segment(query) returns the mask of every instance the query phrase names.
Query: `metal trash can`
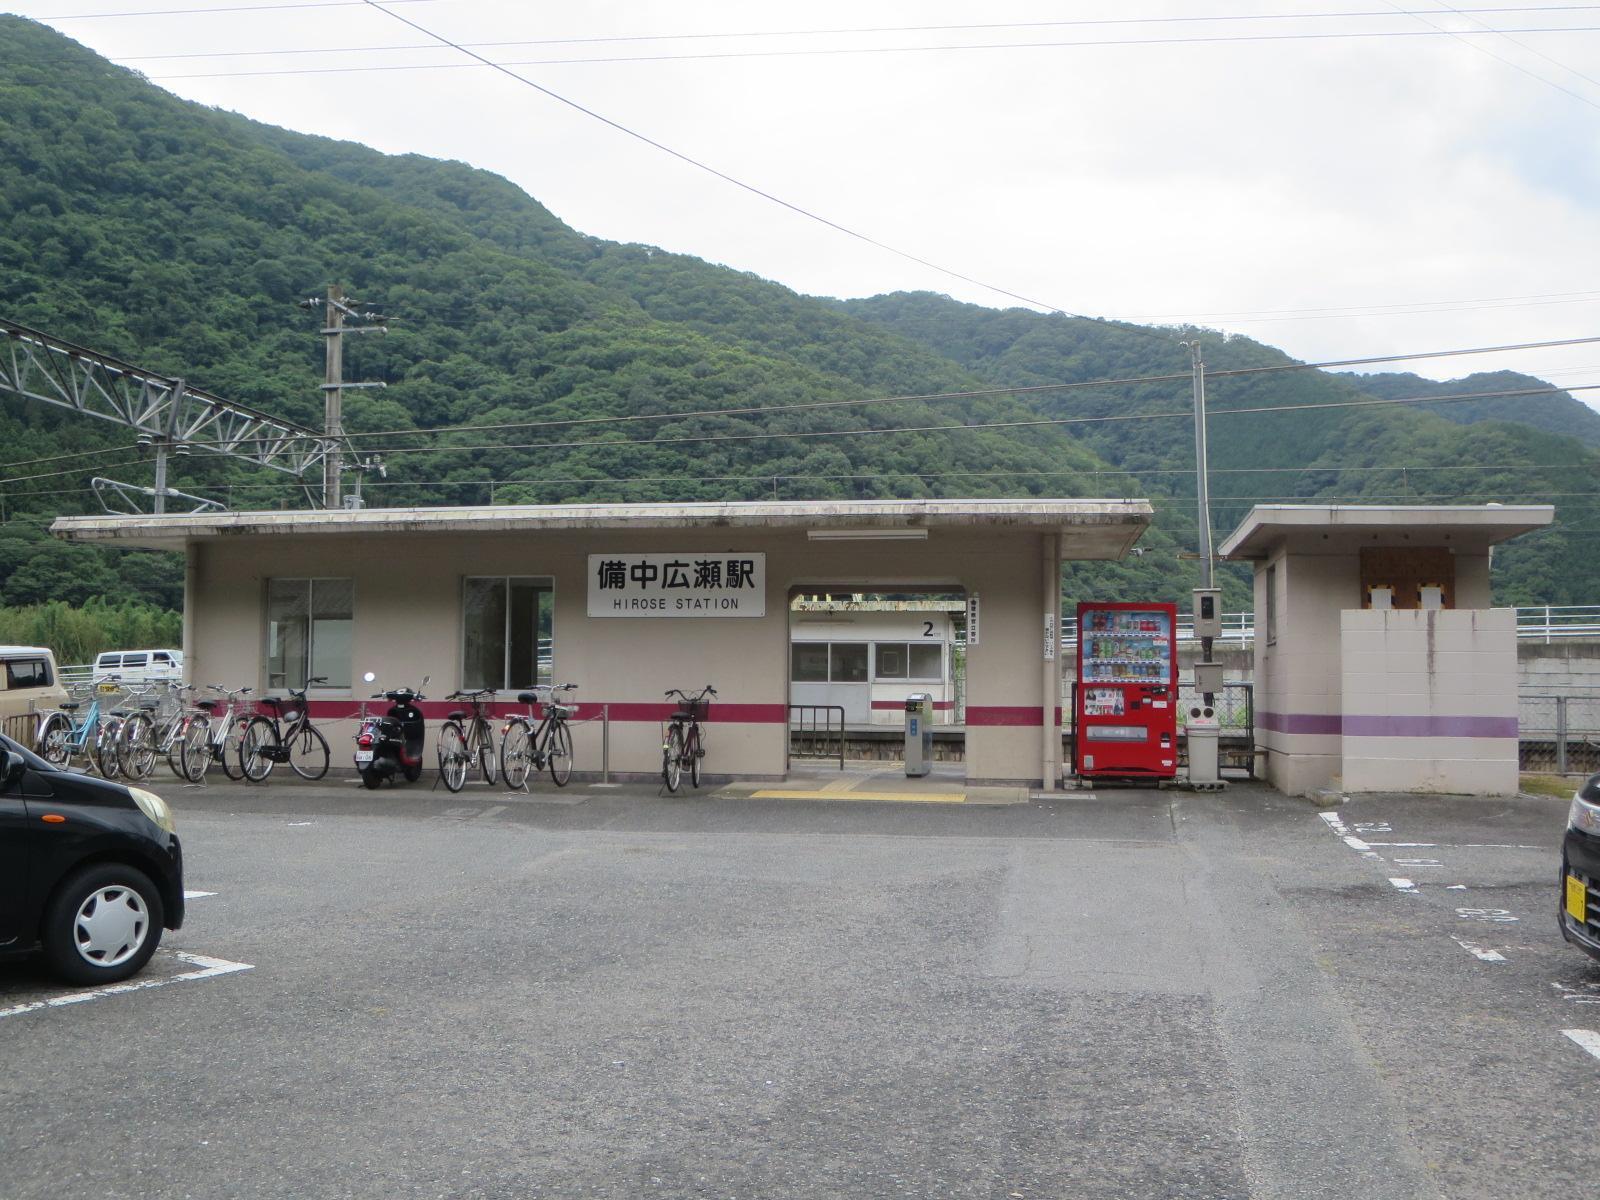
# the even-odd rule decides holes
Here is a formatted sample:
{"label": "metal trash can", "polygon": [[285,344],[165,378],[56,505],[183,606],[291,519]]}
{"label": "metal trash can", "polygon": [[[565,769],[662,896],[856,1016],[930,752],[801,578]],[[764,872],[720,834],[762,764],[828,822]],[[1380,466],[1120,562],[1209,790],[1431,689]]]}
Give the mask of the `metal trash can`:
{"label": "metal trash can", "polygon": [[932,747],[932,731],[933,697],[927,693],[915,693],[907,697],[905,704],[905,743],[904,748],[905,770],[908,777],[926,776],[930,773],[933,758]]}
{"label": "metal trash can", "polygon": [[1186,724],[1188,763],[1188,780],[1191,786],[1208,790],[1220,787],[1219,754],[1220,722],[1215,707],[1197,701],[1188,708]]}

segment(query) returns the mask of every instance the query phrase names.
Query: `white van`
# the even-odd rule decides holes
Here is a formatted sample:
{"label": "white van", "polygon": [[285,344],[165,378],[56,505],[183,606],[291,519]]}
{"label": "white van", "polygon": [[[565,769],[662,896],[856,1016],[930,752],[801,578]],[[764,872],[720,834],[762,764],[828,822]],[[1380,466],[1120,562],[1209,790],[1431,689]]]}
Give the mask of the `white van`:
{"label": "white van", "polygon": [[158,680],[181,680],[183,673],[183,653],[175,649],[102,652],[96,659],[92,667],[93,678],[99,680],[113,675],[124,683],[137,683]]}
{"label": "white van", "polygon": [[68,699],[68,694],[60,682],[53,653],[45,647],[0,646],[0,727],[26,745],[32,746],[34,734],[29,713],[52,708]]}

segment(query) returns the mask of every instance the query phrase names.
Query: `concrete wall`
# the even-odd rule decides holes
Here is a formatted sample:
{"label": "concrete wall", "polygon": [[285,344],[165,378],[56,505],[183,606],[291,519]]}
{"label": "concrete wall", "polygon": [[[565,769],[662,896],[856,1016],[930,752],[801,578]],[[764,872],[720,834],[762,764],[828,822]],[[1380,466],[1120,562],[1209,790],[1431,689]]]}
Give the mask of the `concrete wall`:
{"label": "concrete wall", "polygon": [[[577,683],[583,717],[611,704],[611,769],[649,775],[659,771],[664,689],[714,683],[720,691],[707,728],[707,773],[778,777],[786,770],[788,737],[789,599],[792,588],[927,586],[979,593],[982,637],[967,653],[968,771],[973,778],[1037,781],[1041,778],[1041,557],[1055,536],[990,528],[932,531],[926,542],[808,542],[803,530],[631,532],[225,538],[200,542],[192,554],[189,677],[197,682],[264,686],[264,594],[268,578],[322,576],[354,579],[353,691],[317,694],[319,724],[326,715],[354,717],[368,669],[386,686],[414,685],[430,674],[429,697],[440,697],[462,685],[462,578],[469,575],[549,576],[554,582],[554,680]],[[762,551],[768,556],[765,618],[588,618],[587,554],[645,552],[730,553]],[[599,769],[600,725],[574,729],[577,770]],[[347,765],[353,723],[326,724],[336,766]],[[431,718],[446,706],[426,706]]]}
{"label": "concrete wall", "polygon": [[1513,793],[1518,785],[1515,614],[1510,608],[1442,611],[1346,611],[1341,614],[1342,678],[1342,785],[1346,791],[1417,791],[1491,795]]}

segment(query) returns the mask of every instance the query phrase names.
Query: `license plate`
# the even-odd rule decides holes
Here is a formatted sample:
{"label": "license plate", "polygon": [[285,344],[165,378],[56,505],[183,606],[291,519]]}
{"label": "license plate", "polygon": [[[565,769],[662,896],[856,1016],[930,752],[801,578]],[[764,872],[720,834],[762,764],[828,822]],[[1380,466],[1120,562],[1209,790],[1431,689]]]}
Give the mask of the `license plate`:
{"label": "license plate", "polygon": [[355,752],[354,761],[358,764],[369,763],[373,761],[373,751],[369,750],[359,750]]}
{"label": "license plate", "polygon": [[1580,924],[1586,922],[1586,887],[1582,881],[1568,874],[1565,880],[1565,903],[1566,911]]}

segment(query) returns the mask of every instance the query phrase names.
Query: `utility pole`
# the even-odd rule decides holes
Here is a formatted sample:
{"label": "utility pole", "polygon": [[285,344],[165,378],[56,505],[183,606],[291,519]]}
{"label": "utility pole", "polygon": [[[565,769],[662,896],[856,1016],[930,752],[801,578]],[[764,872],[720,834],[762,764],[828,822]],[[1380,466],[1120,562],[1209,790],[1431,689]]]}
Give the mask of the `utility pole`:
{"label": "utility pole", "polygon": [[323,508],[338,509],[342,502],[341,492],[342,388],[343,383],[342,340],[344,319],[343,290],[338,284],[330,284],[327,289],[324,335],[325,346],[324,431],[329,440],[324,463]]}
{"label": "utility pole", "polygon": [[1214,633],[1220,626],[1220,600],[1215,588],[1211,519],[1209,504],[1209,480],[1205,396],[1205,373],[1201,341],[1197,338],[1182,343],[1190,352],[1193,382],[1197,508],[1197,546],[1201,569],[1201,587],[1195,591],[1194,623],[1201,642],[1201,659],[1195,665],[1196,684],[1206,706],[1214,705],[1216,691],[1221,689],[1222,667],[1213,661]]}
{"label": "utility pole", "polygon": [[[1190,350],[1193,381],[1197,494],[1198,551],[1200,556],[1202,587],[1209,588],[1214,587],[1211,516],[1209,509],[1209,496],[1204,367],[1201,342],[1197,339],[1183,343]],[[1209,660],[1210,646],[1205,645],[1206,655]]]}
{"label": "utility pole", "polygon": [[[342,482],[344,435],[342,420],[342,392],[352,388],[387,387],[384,382],[346,383],[343,378],[342,340],[346,334],[387,333],[386,317],[375,312],[358,310],[339,284],[329,284],[324,298],[311,297],[300,302],[298,306],[311,310],[321,307],[324,311],[325,381],[322,387],[324,398],[324,433],[326,437],[323,466],[323,508],[334,509],[342,506]],[[377,324],[345,324],[346,316],[360,322],[371,321]],[[359,499],[360,489],[358,482],[352,494]],[[367,464],[358,463],[358,470]]]}

